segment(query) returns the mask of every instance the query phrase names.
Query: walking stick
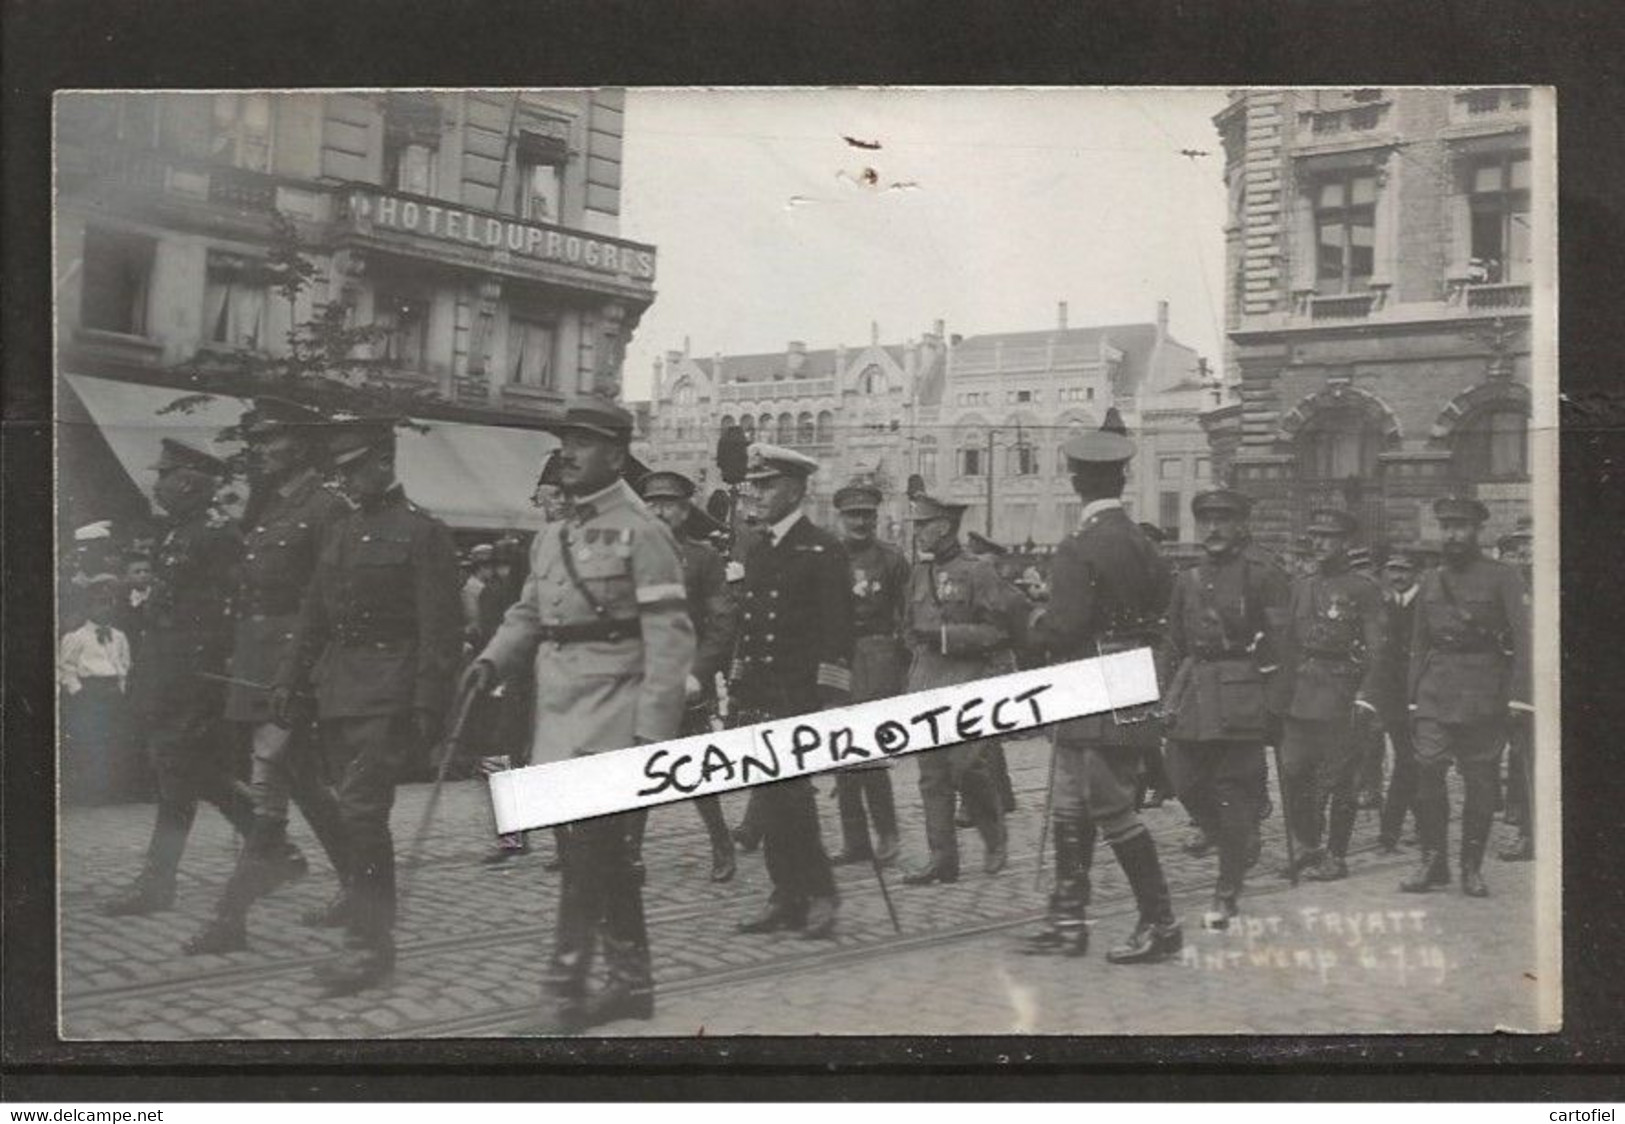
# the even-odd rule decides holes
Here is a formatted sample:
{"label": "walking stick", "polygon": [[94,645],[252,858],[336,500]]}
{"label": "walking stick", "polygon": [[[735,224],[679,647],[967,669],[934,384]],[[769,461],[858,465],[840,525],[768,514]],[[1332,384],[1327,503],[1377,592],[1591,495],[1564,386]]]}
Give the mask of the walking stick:
{"label": "walking stick", "polygon": [[1051,727],[1049,733],[1051,756],[1041,828],[1037,849],[1037,863],[1035,873],[1035,890],[1042,889],[1042,877],[1053,804],[1058,749],[1057,740],[1057,727]]}
{"label": "walking stick", "polygon": [[460,749],[464,731],[478,696],[477,690],[470,689],[464,692],[458,703],[450,730],[440,744],[441,758],[428,802],[414,835],[407,857],[407,872],[398,897],[404,902],[415,879],[413,873],[417,867],[442,790],[450,763]]}
{"label": "walking stick", "polygon": [[1281,737],[1276,736],[1272,747],[1278,786],[1280,796],[1288,859],[1289,881],[1295,888],[1299,883],[1299,874],[1297,866],[1291,819],[1288,806],[1287,788],[1283,771],[1280,745]]}
{"label": "walking stick", "polygon": [[899,918],[892,899],[882,869],[879,859],[871,847],[870,860],[871,866],[874,873],[894,929],[898,934],[902,933]]}

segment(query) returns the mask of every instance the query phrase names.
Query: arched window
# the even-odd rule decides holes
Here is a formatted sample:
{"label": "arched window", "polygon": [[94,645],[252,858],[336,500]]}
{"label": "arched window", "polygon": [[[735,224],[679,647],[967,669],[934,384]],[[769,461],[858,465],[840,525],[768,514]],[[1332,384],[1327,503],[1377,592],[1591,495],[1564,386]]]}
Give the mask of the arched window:
{"label": "arched window", "polygon": [[816,439],[818,444],[830,444],[834,441],[833,424],[833,415],[831,411],[825,410],[818,414],[816,425]]}
{"label": "arched window", "polygon": [[1527,437],[1527,414],[1514,404],[1482,408],[1463,421],[1456,431],[1453,448],[1453,472],[1463,480],[1514,480],[1528,478]]}
{"label": "arched window", "polygon": [[756,419],[750,415],[745,415],[740,418],[739,423],[747,439],[752,441],[756,440]]}
{"label": "arched window", "polygon": [[860,393],[866,396],[883,394],[887,389],[887,382],[883,371],[879,365],[871,364],[860,373],[859,379]]}
{"label": "arched window", "polygon": [[722,416],[719,425],[719,432],[726,432],[736,424],[734,417],[728,414]]}
{"label": "arched window", "polygon": [[695,394],[693,384],[686,376],[676,384],[673,391],[673,398],[676,404],[684,406],[693,405]]}
{"label": "arched window", "polygon": [[787,444],[795,441],[795,420],[792,414],[785,412],[778,416],[776,427],[776,441],[780,444]]}
{"label": "arched window", "polygon": [[809,445],[815,441],[815,424],[813,415],[809,412],[802,412],[797,419],[796,428],[796,444]]}
{"label": "arched window", "polygon": [[776,443],[776,432],[773,415],[769,413],[764,413],[759,416],[757,428],[759,436],[759,440],[765,443]]}
{"label": "arched window", "polygon": [[1297,435],[1300,474],[1306,479],[1325,480],[1343,480],[1352,477],[1375,477],[1384,435],[1365,413],[1353,408],[1328,409],[1315,415]]}
{"label": "arched window", "polygon": [[982,477],[988,470],[990,466],[986,465],[986,450],[981,434],[974,432],[968,432],[961,437],[957,458],[958,476]]}

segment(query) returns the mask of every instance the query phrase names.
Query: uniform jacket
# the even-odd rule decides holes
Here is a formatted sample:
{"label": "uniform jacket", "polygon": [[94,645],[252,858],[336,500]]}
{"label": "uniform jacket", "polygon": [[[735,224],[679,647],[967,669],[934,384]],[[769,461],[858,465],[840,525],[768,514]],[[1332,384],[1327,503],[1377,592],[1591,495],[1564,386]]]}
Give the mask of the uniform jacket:
{"label": "uniform jacket", "polygon": [[323,540],[313,580],[303,600],[298,625],[277,681],[297,691],[314,682],[318,716],[322,719],[404,714],[419,710],[443,716],[453,690],[461,653],[462,621],[456,553],[447,527],[412,504],[397,485],[373,507],[353,510],[331,526]]}
{"label": "uniform jacket", "polygon": [[292,641],[304,595],[312,580],[326,530],[352,510],[341,497],[324,487],[318,473],[308,469],[273,492],[244,528],[244,550],[233,607],[234,633],[230,676],[238,681],[227,688],[226,719],[259,724],[271,720],[269,690],[247,684],[273,685]]}
{"label": "uniform jacket", "polygon": [[[1047,610],[1033,622],[1032,644],[1047,651],[1052,662],[1065,662],[1131,648],[1156,645],[1160,640],[1160,618],[1168,603],[1172,576],[1157,548],[1128,516],[1120,504],[1095,509],[1075,532],[1058,545],[1051,571],[1051,599]],[[1076,719],[1062,724],[1056,733],[1061,744],[1143,745],[1159,741],[1161,732],[1143,715],[1107,714]]]}
{"label": "uniform jacket", "polygon": [[1530,697],[1529,594],[1516,567],[1477,556],[1460,569],[1441,566],[1425,573],[1417,599],[1411,646],[1410,693],[1414,716],[1449,723],[1483,722],[1505,718],[1509,702],[1526,708]]}
{"label": "uniform jacket", "polygon": [[1005,660],[1011,643],[1009,591],[991,561],[969,555],[954,544],[934,558],[921,560],[913,567],[904,623],[905,634],[913,657],[907,682],[910,692],[968,682],[1009,669]]}
{"label": "uniform jacket", "polygon": [[1381,588],[1374,579],[1338,561],[1300,579],[1294,584],[1284,645],[1282,692],[1285,714],[1298,720],[1347,721],[1358,698],[1375,705],[1381,696],[1386,625],[1386,608]]}
{"label": "uniform jacket", "polygon": [[681,559],[688,612],[696,634],[696,647],[691,674],[700,682],[703,691],[707,696],[715,691],[715,674],[727,671],[731,660],[739,624],[739,610],[726,579],[725,564],[720,554],[708,544],[680,537],[677,541]]}
{"label": "uniform jacket", "polygon": [[747,556],[741,594],[743,612],[732,675],[741,705],[779,718],[820,710],[819,687],[847,692],[851,690],[850,662],[852,646],[852,573],[840,541],[802,515],[777,543],[764,538]]}
{"label": "uniform jacket", "polygon": [[210,709],[216,719],[222,690],[219,680],[204,679],[204,675],[222,675],[231,649],[229,602],[243,545],[234,527],[207,511],[176,524],[160,543],[154,563],[154,582],[147,603],[147,629],[138,661],[132,668],[130,693],[138,714],[185,713]]}
{"label": "uniform jacket", "polygon": [[[538,764],[672,738],[678,734],[684,707],[685,682],[695,656],[694,629],[688,614],[682,567],[672,534],[621,479],[576,502],[566,518],[545,527],[532,541],[530,570],[521,594],[482,653],[507,678],[533,662],[536,688],[532,762]],[[636,632],[617,638],[569,640],[547,639],[548,628],[590,625],[596,622],[636,623]]]}
{"label": "uniform jacket", "polygon": [[1168,652],[1175,671],[1165,702],[1169,736],[1179,741],[1264,740],[1268,726],[1267,684],[1278,670],[1281,639],[1290,599],[1290,581],[1270,557],[1249,543],[1222,559],[1205,558],[1176,577],[1167,616]]}
{"label": "uniform jacket", "polygon": [[866,544],[843,543],[852,572],[851,592],[854,640],[851,662],[852,702],[858,702],[894,696],[903,692],[908,656],[901,637],[910,577],[910,564],[900,550],[872,539]]}

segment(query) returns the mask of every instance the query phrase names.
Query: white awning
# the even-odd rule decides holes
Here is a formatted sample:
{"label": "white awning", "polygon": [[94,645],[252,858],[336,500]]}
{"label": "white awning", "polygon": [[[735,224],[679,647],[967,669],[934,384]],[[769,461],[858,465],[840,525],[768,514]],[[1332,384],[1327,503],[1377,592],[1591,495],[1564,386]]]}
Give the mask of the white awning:
{"label": "white awning", "polygon": [[[537,529],[541,515],[530,503],[537,474],[547,453],[558,445],[550,434],[530,430],[437,420],[417,421],[427,430],[398,429],[397,474],[411,501],[455,528],[470,530]],[[67,373],[64,378],[85,407],[125,471],[150,500],[162,440],[169,437],[226,457],[236,450],[232,444],[216,441],[221,430],[238,423],[248,401],[220,393],[192,402],[183,410],[163,411],[190,396],[185,390]]]}

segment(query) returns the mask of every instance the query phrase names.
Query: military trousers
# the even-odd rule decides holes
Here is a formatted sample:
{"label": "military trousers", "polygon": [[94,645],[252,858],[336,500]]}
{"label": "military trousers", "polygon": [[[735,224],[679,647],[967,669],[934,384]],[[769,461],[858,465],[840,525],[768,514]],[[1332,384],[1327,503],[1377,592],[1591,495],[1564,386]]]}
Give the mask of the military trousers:
{"label": "military trousers", "polygon": [[931,866],[940,872],[956,876],[960,868],[955,825],[955,797],[962,796],[973,823],[991,840],[1002,809],[987,756],[987,741],[981,739],[935,750],[919,755],[919,780]]}
{"label": "military trousers", "polygon": [[1090,892],[1089,876],[1094,856],[1096,833],[1111,846],[1134,891],[1142,923],[1173,924],[1168,887],[1160,869],[1155,844],[1138,813],[1137,795],[1144,750],[1142,740],[1136,737],[1126,745],[1076,741],[1058,743],[1054,750],[1052,786],[1052,832],[1055,842],[1057,882],[1049,904],[1050,924],[1060,930],[1081,923]]}
{"label": "military trousers", "polygon": [[1325,847],[1334,857],[1346,856],[1357,812],[1356,781],[1361,761],[1362,744],[1350,720],[1301,719],[1286,717],[1281,749],[1288,826],[1306,854]]}
{"label": "military trousers", "polygon": [[804,905],[811,898],[834,897],[836,892],[831,864],[822,842],[813,783],[809,778],[801,777],[751,788],[746,819],[760,826],[765,863],[773,888],[772,895],[776,902],[793,909]]}
{"label": "military trousers", "polygon": [[323,766],[330,788],[329,805],[320,815],[328,815],[339,827],[343,858],[341,867],[353,905],[345,928],[348,943],[379,949],[391,949],[397,902],[395,857],[390,822],[397,782],[419,739],[409,713],[321,719],[319,726]]}
{"label": "military trousers", "polygon": [[869,832],[870,823],[882,838],[896,838],[898,828],[894,794],[889,769],[885,767],[853,767],[835,773],[836,793],[842,829],[843,849],[854,854],[874,854],[874,845]]}
{"label": "military trousers", "polygon": [[601,943],[610,980],[633,991],[652,989],[652,974],[642,893],[645,876],[641,853],[647,811],[638,810],[571,823],[557,829],[561,877],[552,951],[543,983],[545,995],[574,1002],[584,997],[594,958]]}
{"label": "military trousers", "polygon": [[1146,831],[1137,810],[1137,795],[1143,748],[1138,746],[1092,743],[1058,743],[1055,748],[1052,805],[1054,818],[1058,821],[1064,818],[1094,824],[1109,843],[1117,843]]}
{"label": "military trousers", "polygon": [[1246,870],[1258,840],[1258,771],[1265,768],[1263,744],[1257,742],[1212,740],[1199,742],[1171,741],[1167,760],[1179,799],[1204,834],[1216,845],[1219,866],[1217,892],[1232,899],[1241,892]]}
{"label": "military trousers", "polygon": [[1380,816],[1380,837],[1385,841],[1397,842],[1407,816],[1411,813],[1416,794],[1417,774],[1417,762],[1411,723],[1407,714],[1391,711],[1384,714],[1384,724],[1392,749],[1393,760]]}
{"label": "military trousers", "polygon": [[1493,823],[1498,792],[1500,755],[1507,738],[1507,725],[1502,719],[1471,723],[1446,723],[1419,717],[1413,726],[1417,765],[1415,812],[1423,850],[1447,856],[1450,811],[1446,780],[1450,766],[1454,762],[1464,781],[1460,853],[1462,868],[1477,870],[1481,864]]}
{"label": "military trousers", "polygon": [[158,794],[155,824],[147,852],[144,877],[160,888],[172,889],[200,799],[215,805],[245,840],[253,831],[252,805],[244,789],[235,782],[230,739],[217,716],[217,695],[205,689],[197,692],[195,700],[149,715],[146,745],[157,783]]}

